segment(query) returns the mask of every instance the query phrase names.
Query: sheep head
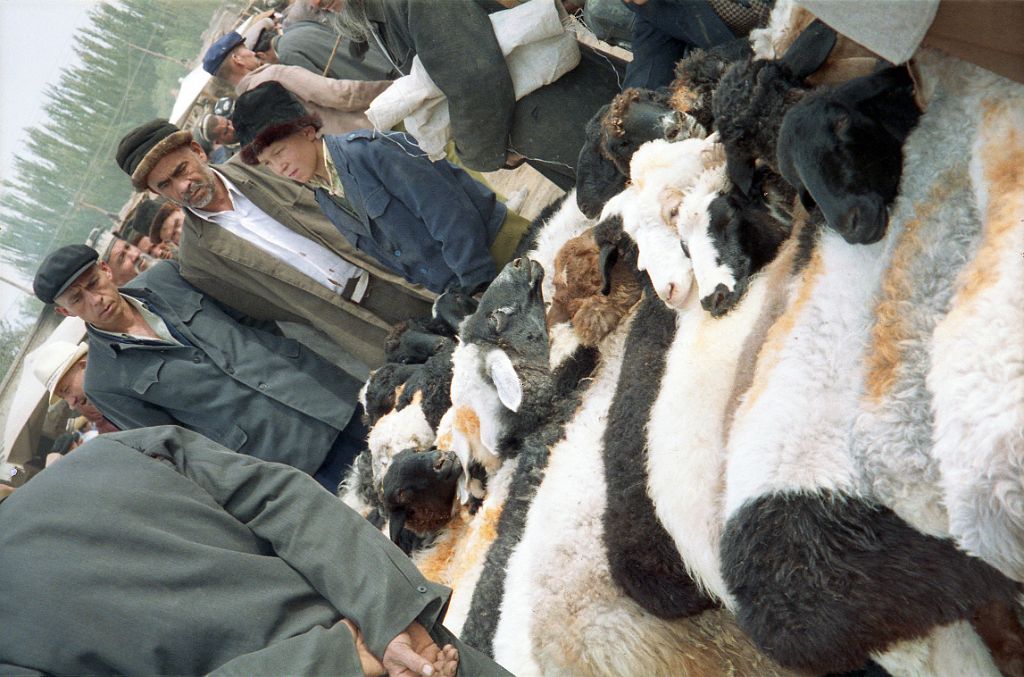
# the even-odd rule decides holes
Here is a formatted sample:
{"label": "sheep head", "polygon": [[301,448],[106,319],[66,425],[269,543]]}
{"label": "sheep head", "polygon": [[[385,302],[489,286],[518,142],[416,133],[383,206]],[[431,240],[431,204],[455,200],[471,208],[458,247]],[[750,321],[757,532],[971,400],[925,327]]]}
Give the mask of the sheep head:
{"label": "sheep head", "polygon": [[[550,380],[547,330],[542,289],[543,269],[536,261],[520,258],[508,264],[484,292],[476,312],[463,322],[458,346],[453,357],[454,369],[451,398],[457,413],[453,434],[453,445],[467,467],[469,459],[476,459],[489,469],[496,468],[495,460],[502,456],[501,437],[516,419],[524,403],[544,390]],[[503,450],[513,455],[515,450]]]}
{"label": "sheep head", "polygon": [[403,527],[420,535],[428,535],[445,526],[451,518],[456,507],[457,486],[464,470],[453,452],[435,449],[424,450],[406,449],[395,455],[382,481],[384,506],[388,516],[390,536],[393,542],[399,543]]}
{"label": "sheep head", "polygon": [[[592,230],[566,243],[556,258],[554,279],[555,291],[554,300],[548,313],[549,325],[570,321],[574,331],[584,346],[595,346],[618,325],[622,318],[640,298],[642,287],[637,278],[636,270],[619,257],[619,237],[599,245]],[[617,233],[621,235],[621,222]]]}
{"label": "sheep head", "polygon": [[906,68],[894,67],[850,81],[832,89],[808,95],[787,113],[779,131],[778,166],[785,179],[798,190],[803,206],[809,210],[819,207],[829,225],[851,244],[869,244],[882,239],[888,224],[888,208],[897,195],[902,169],[902,145],[917,122],[920,112],[915,102],[913,84]]}

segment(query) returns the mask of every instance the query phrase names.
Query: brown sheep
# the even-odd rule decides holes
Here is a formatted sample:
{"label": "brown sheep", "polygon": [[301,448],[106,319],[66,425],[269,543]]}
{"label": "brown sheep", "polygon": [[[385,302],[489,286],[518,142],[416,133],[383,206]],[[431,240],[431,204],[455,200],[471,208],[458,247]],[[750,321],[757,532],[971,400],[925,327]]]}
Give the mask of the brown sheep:
{"label": "brown sheep", "polygon": [[640,298],[642,287],[635,273],[623,262],[616,262],[611,270],[610,291],[608,295],[602,293],[603,282],[600,261],[600,252],[592,229],[566,242],[555,258],[553,283],[555,291],[547,316],[548,327],[570,320],[577,336],[584,345],[595,346],[618,325],[621,319]]}

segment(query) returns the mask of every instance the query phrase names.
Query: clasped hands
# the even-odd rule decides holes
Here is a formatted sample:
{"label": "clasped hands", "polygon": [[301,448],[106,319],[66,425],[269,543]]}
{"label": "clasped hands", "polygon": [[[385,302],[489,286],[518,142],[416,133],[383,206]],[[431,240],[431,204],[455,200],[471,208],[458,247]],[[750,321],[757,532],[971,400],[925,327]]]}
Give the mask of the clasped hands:
{"label": "clasped hands", "polygon": [[411,624],[388,644],[382,658],[378,659],[369,650],[358,627],[350,621],[346,619],[341,621],[352,632],[364,674],[368,677],[417,677],[422,676],[455,677],[458,664],[458,650],[452,645],[439,646],[434,642],[424,627],[416,621]]}

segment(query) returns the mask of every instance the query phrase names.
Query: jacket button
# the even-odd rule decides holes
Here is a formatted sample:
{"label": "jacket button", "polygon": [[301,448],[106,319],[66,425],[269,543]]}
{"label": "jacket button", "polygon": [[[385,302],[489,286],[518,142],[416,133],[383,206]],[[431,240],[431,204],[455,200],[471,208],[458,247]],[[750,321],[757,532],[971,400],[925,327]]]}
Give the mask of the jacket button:
{"label": "jacket button", "polygon": [[417,591],[420,593],[426,593],[427,591],[427,587],[422,585],[421,585],[417,587]]}
{"label": "jacket button", "polygon": [[201,361],[201,357],[198,355],[194,355],[193,358],[193,362],[197,364],[199,364]]}
{"label": "jacket button", "polygon": [[265,383],[259,383],[258,387],[259,389],[264,391],[268,389],[268,385]]}
{"label": "jacket button", "polygon": [[397,249],[393,252],[396,257],[400,257],[401,255],[401,250]]}
{"label": "jacket button", "polygon": [[226,367],[225,370],[226,373],[233,376],[234,372],[233,368],[229,367]]}

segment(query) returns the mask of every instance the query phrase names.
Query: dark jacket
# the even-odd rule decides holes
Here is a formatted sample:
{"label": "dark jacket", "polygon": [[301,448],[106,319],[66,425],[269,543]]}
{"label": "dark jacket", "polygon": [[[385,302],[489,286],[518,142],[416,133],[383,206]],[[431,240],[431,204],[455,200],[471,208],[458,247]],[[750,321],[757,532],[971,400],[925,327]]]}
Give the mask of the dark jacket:
{"label": "dark jacket", "polygon": [[240,323],[245,317],[214,302],[183,280],[173,263],[161,261],[121,288],[123,294],[139,299],[163,319],[182,346],[129,342],[88,327],[90,353],[84,383],[87,396],[121,430],[166,424],[179,424],[202,434],[227,448],[268,460],[289,464],[311,474],[316,471],[355,409],[360,382],[296,342]]}
{"label": "dark jacket", "polygon": [[385,338],[392,325],[399,321],[429,315],[434,295],[424,288],[410,284],[352,246],[325,217],[316,202],[312,191],[298,183],[279,177],[264,169],[247,166],[237,156],[215,169],[223,174],[260,209],[289,229],[320,244],[344,259],[370,272],[371,278],[368,296],[359,303],[352,302],[226,229],[187,210],[179,255],[182,276],[206,294],[250,317],[267,320],[304,322],[325,333],[331,340],[372,369],[383,363]]}
{"label": "dark jacket", "polygon": [[326,145],[344,188],[345,197],[355,213],[340,206],[324,188],[315,190],[316,199],[324,213],[354,247],[368,254],[409,281],[438,293],[455,286],[470,293],[496,276],[495,264],[489,250],[507,212],[494,193],[459,168],[446,161],[431,162],[409,136],[401,133],[378,133],[367,129],[347,134],[325,137]]}
{"label": "dark jacket", "polygon": [[299,21],[286,28],[275,44],[275,50],[280,64],[299,66],[318,75],[338,79],[375,81],[392,79],[396,73],[378,47],[371,45],[369,50],[359,57],[354,57],[350,52],[348,39],[339,37],[337,33],[317,21]]}
{"label": "dark jacket", "polygon": [[582,63],[558,80],[516,101],[510,75],[487,14],[506,8],[491,0],[367,0],[366,12],[388,55],[403,74],[408,74],[414,56],[419,56],[428,74],[446,96],[451,118],[451,128],[459,156],[466,166],[483,172],[503,168],[510,148],[531,159],[531,165],[565,190],[575,184],[575,166],[585,139],[585,125],[595,112],[617,94],[624,66],[617,59],[600,55],[581,45]]}
{"label": "dark jacket", "polygon": [[231,453],[207,439],[175,426],[100,435],[0,502],[0,619],[0,674],[151,675],[347,675],[363,675],[350,632],[337,621],[348,617],[361,629],[370,650],[379,656],[389,641],[415,619],[424,625],[439,644],[453,642],[460,652],[460,675],[509,675],[490,660],[454,639],[440,623],[450,591],[425,579],[406,556],[368,523],[308,477],[290,468]]}

